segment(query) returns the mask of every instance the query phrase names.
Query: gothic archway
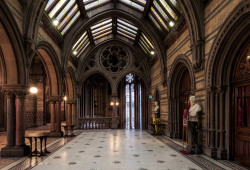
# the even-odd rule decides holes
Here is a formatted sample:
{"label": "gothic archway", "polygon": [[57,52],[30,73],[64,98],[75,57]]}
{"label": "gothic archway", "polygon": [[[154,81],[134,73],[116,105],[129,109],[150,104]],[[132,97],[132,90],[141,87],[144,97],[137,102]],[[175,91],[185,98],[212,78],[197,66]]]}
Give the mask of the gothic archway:
{"label": "gothic archway", "polygon": [[168,98],[169,104],[168,111],[169,115],[168,122],[168,134],[170,137],[177,138],[181,138],[182,136],[182,118],[184,110],[184,109],[188,107],[188,103],[187,105],[189,95],[192,94],[195,89],[195,78],[192,65],[188,58],[184,55],[179,55],[172,65],[172,66],[169,77],[168,86]]}

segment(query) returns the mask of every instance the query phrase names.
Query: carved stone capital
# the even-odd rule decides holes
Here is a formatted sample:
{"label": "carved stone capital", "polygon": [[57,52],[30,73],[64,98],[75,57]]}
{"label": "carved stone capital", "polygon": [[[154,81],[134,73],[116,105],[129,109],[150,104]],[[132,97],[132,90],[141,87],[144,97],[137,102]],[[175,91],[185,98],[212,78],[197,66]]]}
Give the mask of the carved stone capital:
{"label": "carved stone capital", "polygon": [[8,97],[6,98],[10,97],[11,98],[15,96],[19,98],[19,97],[23,97],[24,95],[24,97],[29,93],[28,88],[28,86],[20,84],[13,84],[11,85],[2,85],[2,92]]}
{"label": "carved stone capital", "polygon": [[30,57],[34,55],[36,51],[36,47],[37,45],[35,41],[29,38],[25,38],[24,42],[25,46],[25,49],[27,57]]}
{"label": "carved stone capital", "polygon": [[196,71],[198,71],[203,68],[203,64],[202,61],[203,63],[204,53],[204,41],[202,40],[198,40],[191,45],[192,55],[192,63],[195,70]]}
{"label": "carved stone capital", "polygon": [[162,83],[163,87],[166,87],[167,85],[167,69],[165,68],[164,67],[161,71],[161,76],[162,80],[161,85]]}
{"label": "carved stone capital", "polygon": [[59,102],[63,101],[63,97],[61,96],[49,96],[49,101],[58,102]]}

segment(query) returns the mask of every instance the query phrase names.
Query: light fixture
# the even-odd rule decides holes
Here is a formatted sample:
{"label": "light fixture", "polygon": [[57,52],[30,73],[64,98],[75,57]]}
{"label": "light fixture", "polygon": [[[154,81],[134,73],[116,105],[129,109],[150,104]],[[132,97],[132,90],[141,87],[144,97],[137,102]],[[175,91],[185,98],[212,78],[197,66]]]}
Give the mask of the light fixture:
{"label": "light fixture", "polygon": [[53,25],[56,26],[59,24],[59,21],[56,19],[53,20]]}
{"label": "light fixture", "polygon": [[63,100],[66,101],[67,99],[66,95],[65,97],[64,95]]}
{"label": "light fixture", "polygon": [[169,25],[171,26],[169,27],[173,27],[174,26],[174,22],[172,21],[170,21]]}
{"label": "light fixture", "polygon": [[30,90],[30,91],[32,94],[36,94],[38,91],[39,90],[35,87],[31,87]]}
{"label": "light fixture", "polygon": [[150,53],[152,55],[156,54],[154,53],[156,52],[152,50]]}
{"label": "light fixture", "polygon": [[77,55],[77,51],[73,51],[73,55]]}
{"label": "light fixture", "polygon": [[116,102],[116,106],[120,105],[119,104],[119,102]]}
{"label": "light fixture", "polygon": [[247,54],[247,59],[250,59],[250,53]]}
{"label": "light fixture", "polygon": [[114,102],[111,102],[110,105],[113,106],[114,104]]}

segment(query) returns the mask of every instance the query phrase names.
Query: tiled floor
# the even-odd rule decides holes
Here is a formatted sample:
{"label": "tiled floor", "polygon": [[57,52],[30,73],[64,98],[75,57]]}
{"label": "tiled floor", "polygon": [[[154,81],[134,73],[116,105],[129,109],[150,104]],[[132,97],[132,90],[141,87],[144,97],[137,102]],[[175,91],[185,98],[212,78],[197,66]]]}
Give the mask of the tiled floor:
{"label": "tiled floor", "polygon": [[164,144],[146,132],[144,131],[122,130],[106,130],[108,131],[84,132],[82,133],[69,143],[53,154],[42,162],[37,165],[34,169],[40,170],[49,169],[77,169],[92,170],[96,169],[101,170],[140,170],[153,169],[151,170],[164,169],[174,169],[178,170],[185,169],[203,169],[194,163]]}

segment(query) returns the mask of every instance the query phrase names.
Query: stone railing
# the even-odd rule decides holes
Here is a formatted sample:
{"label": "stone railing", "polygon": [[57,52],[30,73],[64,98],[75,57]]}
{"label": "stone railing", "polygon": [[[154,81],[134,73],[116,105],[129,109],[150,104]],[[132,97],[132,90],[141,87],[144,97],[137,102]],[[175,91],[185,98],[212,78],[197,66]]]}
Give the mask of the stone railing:
{"label": "stone railing", "polygon": [[111,128],[112,121],[112,117],[100,117],[96,118],[79,118],[79,128],[82,129],[107,129]]}

